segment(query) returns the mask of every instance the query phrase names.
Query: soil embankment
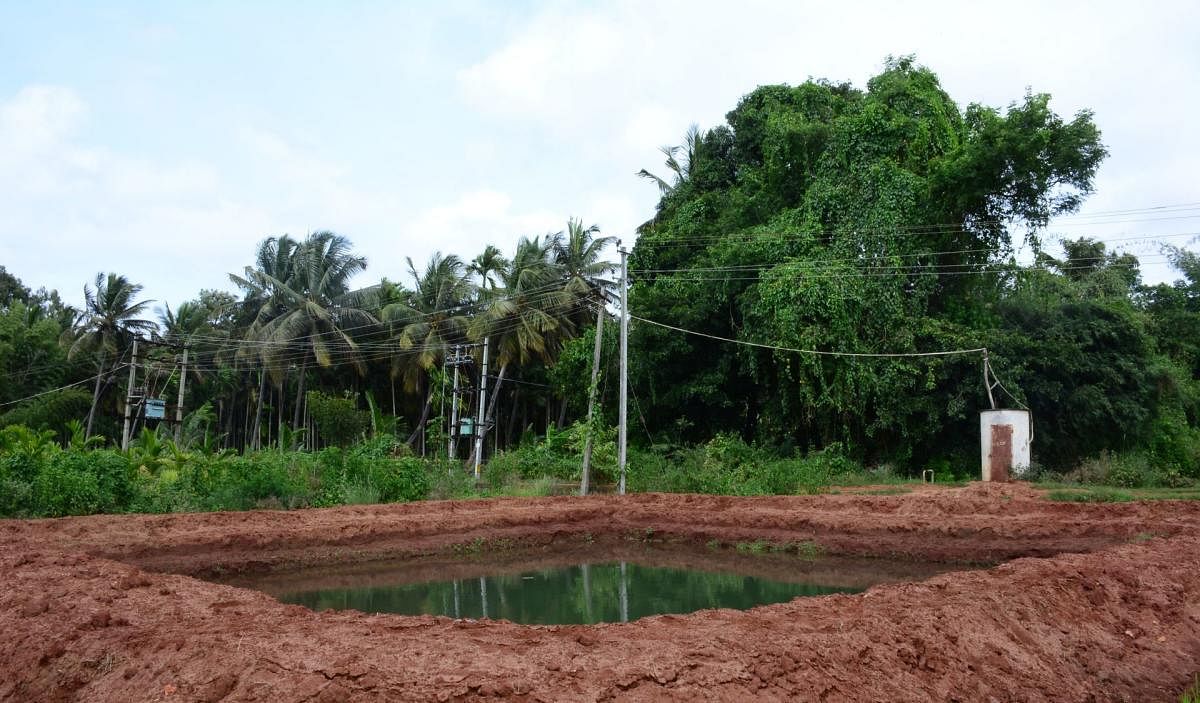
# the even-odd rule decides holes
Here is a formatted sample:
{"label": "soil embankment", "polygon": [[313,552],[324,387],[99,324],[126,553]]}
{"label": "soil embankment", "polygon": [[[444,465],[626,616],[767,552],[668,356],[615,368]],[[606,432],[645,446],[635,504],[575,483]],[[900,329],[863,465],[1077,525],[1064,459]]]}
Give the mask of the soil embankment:
{"label": "soil embankment", "polygon": [[[909,494],[755,498],[653,495],[448,502],[284,512],[94,517],[0,523],[0,700],[174,701],[437,700],[507,697],[522,700],[1022,700],[1170,701],[1200,667],[1200,503],[1055,504],[1025,487],[976,484],[963,489],[928,489]],[[508,544],[542,544],[586,536],[598,539],[816,541],[836,555],[903,557],[977,563],[1027,556],[991,569],[945,573],[923,582],[879,585],[862,594],[810,598],[744,612],[721,610],[610,625],[528,627],[499,622],[312,611],[280,603],[263,594],[190,577],[434,554],[465,543],[482,550]]]}

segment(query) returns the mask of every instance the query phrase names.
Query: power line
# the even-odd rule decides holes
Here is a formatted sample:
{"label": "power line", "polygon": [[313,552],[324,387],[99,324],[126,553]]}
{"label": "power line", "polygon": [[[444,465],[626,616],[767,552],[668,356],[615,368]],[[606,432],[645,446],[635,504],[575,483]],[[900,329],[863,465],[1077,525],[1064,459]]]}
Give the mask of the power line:
{"label": "power line", "polygon": [[[657,240],[654,234],[640,236],[636,244],[639,249],[662,247],[701,247],[720,242],[737,242],[748,243],[808,239],[813,241],[830,243],[835,239],[855,237],[865,237],[879,239],[884,235],[900,238],[945,235],[968,235],[974,237],[990,233],[985,228],[981,231],[971,229],[961,223],[943,225],[927,226],[849,227],[840,230],[748,231],[684,237],[675,239]],[[1054,227],[1097,227],[1103,225],[1154,222],[1169,220],[1191,220],[1200,218],[1200,213],[1192,215],[1163,218],[1133,219],[1070,223],[1056,223]],[[1043,238],[1063,238],[1069,236],[1062,232],[1047,231],[1042,234]],[[1190,232],[1163,236],[1195,236]],[[1001,226],[1005,223],[993,223]]]}
{"label": "power line", "polygon": [[[381,344],[377,347],[335,350],[330,353],[331,363],[318,368],[328,368],[388,359],[429,352],[443,352],[447,345],[422,345],[404,349],[399,347],[396,342],[389,341]],[[312,357],[302,343],[285,345],[296,349],[294,353],[269,360],[258,359],[245,361],[245,369],[277,368],[294,365]],[[488,329],[486,334],[502,336],[523,326],[523,321],[515,320]],[[229,367],[216,361],[217,352],[201,352],[208,354],[209,362],[188,365],[198,370],[216,370]],[[562,307],[560,311],[565,315],[580,309],[588,308],[592,304],[585,299],[578,299],[570,305]],[[478,346],[478,344],[466,344],[465,346]]]}
{"label": "power line", "polygon": [[[963,271],[923,270],[862,272],[853,270],[835,272],[831,269],[816,273],[805,271],[780,271],[774,269],[761,275],[748,276],[710,277],[673,276],[665,280],[669,282],[683,282],[696,283],[703,282],[768,281],[797,279],[844,279],[892,276],[944,276],[998,274],[1015,274],[1032,271],[1062,272],[1080,270],[1095,270],[1096,266],[1048,267],[1005,265],[988,269],[984,268]],[[1138,267],[1114,263],[1104,266],[1105,270],[1120,269],[1131,270]]]}
{"label": "power line", "polygon": [[127,368],[130,364],[124,363],[105,371],[104,371],[82,380],[52,389],[41,392],[15,400],[0,403],[0,407],[8,407],[6,406],[17,404],[43,396],[90,382],[100,377],[113,374],[124,368]]}
{"label": "power line", "polygon": [[[746,272],[770,270],[784,267],[814,270],[839,271],[844,270],[845,266],[827,265],[833,262],[851,262],[862,261],[857,257],[850,258],[814,260],[810,261],[796,260],[759,264],[721,267],[704,267],[665,269],[638,269],[632,271],[639,273],[685,273]],[[855,268],[854,272],[881,270],[928,269],[947,269],[980,266],[1019,266],[1026,269],[1035,268],[1007,262],[996,262],[992,263],[938,263],[884,264],[864,264]],[[1113,255],[1107,254],[1100,256],[1071,258],[1065,263],[1088,262],[1106,262],[1111,260]],[[899,258],[956,253],[960,252],[934,252],[922,254],[896,255],[890,258]],[[1166,260],[1166,255],[1145,255],[1138,263],[1148,260],[1152,263],[1159,263],[1159,259]],[[1051,264],[1054,269],[1059,270],[1058,266]],[[1130,267],[1134,264],[1119,264]],[[889,257],[879,256],[880,259]]]}
{"label": "power line", "polygon": [[715,340],[776,351],[814,355],[877,358],[894,358],[927,357],[974,354],[981,354],[986,350],[984,347],[930,352],[907,352],[885,353],[849,352],[814,350],[802,349],[770,345],[723,337],[687,329],[633,315],[629,315],[633,319],[674,331]]}

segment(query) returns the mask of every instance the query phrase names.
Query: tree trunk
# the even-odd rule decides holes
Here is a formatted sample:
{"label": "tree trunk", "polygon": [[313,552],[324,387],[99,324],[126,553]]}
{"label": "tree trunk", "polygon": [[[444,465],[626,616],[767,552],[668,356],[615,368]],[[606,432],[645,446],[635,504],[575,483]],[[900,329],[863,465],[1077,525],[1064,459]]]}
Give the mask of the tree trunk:
{"label": "tree trunk", "polygon": [[423,436],[425,426],[432,408],[432,403],[434,395],[434,391],[430,389],[420,417],[412,433],[406,442],[410,447],[414,445],[419,438]]}
{"label": "tree trunk", "polygon": [[586,436],[583,459],[580,491],[581,495],[587,495],[590,489],[590,469],[594,430],[593,423],[594,409],[598,392],[598,380],[602,342],[602,334],[604,315],[603,306],[599,306],[598,310],[593,355],[593,361],[589,391]]}
{"label": "tree trunk", "polygon": [[254,420],[249,440],[249,445],[251,449],[261,449],[261,422],[264,403],[267,390],[265,367],[260,370],[260,380],[256,411],[254,416]]}
{"label": "tree trunk", "polygon": [[556,426],[560,431],[565,425],[568,407],[568,400],[564,397],[561,402],[559,415],[558,416]]}
{"label": "tree trunk", "polygon": [[306,384],[306,360],[300,365],[300,377],[298,383],[296,399],[293,414],[293,421],[292,425],[294,429],[299,429],[302,417],[304,395]]}
{"label": "tree trunk", "polygon": [[512,399],[512,405],[504,436],[506,446],[510,447],[514,445],[514,432],[516,424],[516,420],[521,401],[520,392],[519,387],[514,390],[514,395]]}
{"label": "tree trunk", "polygon": [[253,394],[248,392],[246,395],[246,406],[242,418],[242,447],[243,451],[253,449],[251,429],[251,418],[255,416],[252,410],[252,404],[254,400]]}
{"label": "tree trunk", "polygon": [[85,432],[85,438],[90,437],[92,433],[93,423],[99,400],[101,393],[102,381],[104,374],[104,356],[103,351],[101,351],[98,365],[98,369],[91,407],[87,416]]}

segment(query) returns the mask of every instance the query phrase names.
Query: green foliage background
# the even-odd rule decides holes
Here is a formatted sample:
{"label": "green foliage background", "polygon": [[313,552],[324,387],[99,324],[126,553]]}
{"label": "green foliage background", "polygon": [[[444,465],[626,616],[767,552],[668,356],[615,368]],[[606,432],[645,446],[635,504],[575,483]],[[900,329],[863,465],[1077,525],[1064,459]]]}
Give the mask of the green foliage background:
{"label": "green foliage background", "polygon": [[[1032,410],[1035,474],[1128,487],[1185,485],[1200,480],[1200,256],[1181,247],[1162,247],[1181,277],[1172,284],[1145,285],[1136,259],[1085,236],[1063,242],[1057,259],[1043,241],[1050,218],[1079,209],[1107,152],[1090,111],[1060,117],[1046,94],[1028,92],[1004,108],[955,102],[928,67],[895,57],[862,87],[822,80],[759,87],[743,97],[719,126],[689,129],[680,146],[666,147],[666,177],[640,171],[662,194],[652,218],[642,225],[630,258],[632,314],[674,327],[769,348],[723,342],[639,321],[631,323],[630,488],[767,495],[819,490],[835,481],[888,481],[932,468],[937,475],[968,478],[978,473],[978,412],[988,407],[979,353],[880,359],[786,351],[906,353],[987,348],[999,380],[999,402]],[[597,481],[615,481],[616,320],[604,326],[596,418],[586,421],[597,319],[610,319],[614,269],[597,228],[572,218],[563,232],[520,238],[510,259],[491,243],[474,259],[438,253],[423,267],[407,259],[408,281],[349,287],[368,262],[335,232],[272,236],[259,243],[253,263],[230,277],[241,293],[207,290],[148,321],[141,286],[119,274],[98,274],[81,311],[0,271],[0,514],[34,516],[134,510],[206,510],[312,506],[549,490],[578,480],[586,433],[594,432]],[[103,448],[119,443],[127,363],[134,337],[154,340],[139,355],[139,382],[172,402],[182,382],[179,346],[191,351],[182,428],[137,426],[128,452]],[[482,340],[491,341],[484,484],[477,488],[462,464],[446,464],[448,415],[478,418]],[[473,357],[459,368],[464,394],[452,394],[448,357]],[[465,438],[455,446],[459,460],[472,450]]]}

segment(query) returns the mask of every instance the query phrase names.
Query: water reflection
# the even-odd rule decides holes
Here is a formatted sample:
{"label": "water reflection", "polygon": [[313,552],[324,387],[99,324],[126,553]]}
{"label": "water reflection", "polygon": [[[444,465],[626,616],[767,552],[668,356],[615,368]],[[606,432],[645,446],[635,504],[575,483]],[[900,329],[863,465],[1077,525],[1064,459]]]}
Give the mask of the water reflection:
{"label": "water reflection", "polygon": [[588,624],[600,622],[623,622],[659,613],[686,613],[708,608],[745,608],[790,600],[795,597],[859,591],[859,588],[784,582],[733,573],[657,567],[623,561],[606,563],[587,563],[508,574],[433,582],[385,584],[284,593],[276,596],[282,601],[304,605],[314,609],[354,609],[366,612],[443,615],[458,618],[495,618],[530,624]]}

